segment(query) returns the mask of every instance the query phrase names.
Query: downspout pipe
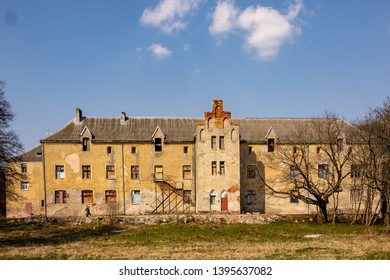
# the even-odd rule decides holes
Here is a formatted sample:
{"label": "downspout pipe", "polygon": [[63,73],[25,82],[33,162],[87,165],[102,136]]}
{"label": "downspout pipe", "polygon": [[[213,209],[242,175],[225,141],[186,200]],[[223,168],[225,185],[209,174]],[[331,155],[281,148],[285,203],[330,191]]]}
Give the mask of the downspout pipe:
{"label": "downspout pipe", "polygon": [[45,146],[43,141],[41,141],[42,147],[42,159],[43,179],[43,183],[44,201],[43,199],[44,205],[44,214],[46,220],[47,218],[47,201],[46,184],[46,178],[45,161]]}
{"label": "downspout pipe", "polygon": [[123,202],[123,215],[126,215],[126,209],[125,190],[124,167],[124,145],[122,142],[121,146],[122,152],[122,186]]}

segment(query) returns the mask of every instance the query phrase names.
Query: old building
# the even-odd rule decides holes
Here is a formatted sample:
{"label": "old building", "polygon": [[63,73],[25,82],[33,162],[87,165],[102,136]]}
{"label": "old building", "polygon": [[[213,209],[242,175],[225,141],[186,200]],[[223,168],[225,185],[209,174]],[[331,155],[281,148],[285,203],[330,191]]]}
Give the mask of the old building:
{"label": "old building", "polygon": [[[222,100],[214,100],[211,112],[204,112],[204,118],[157,118],[127,117],[123,111],[119,118],[85,117],[80,109],[76,109],[76,116],[61,129],[41,141],[40,145],[23,155],[18,167],[25,175],[19,186],[14,186],[23,198],[17,201],[7,201],[7,217],[24,217],[32,215],[63,216],[82,216],[88,204],[92,215],[107,215],[112,214],[131,215],[153,213],[212,212],[238,213],[243,212],[278,213],[310,213],[316,209],[291,197],[280,197],[272,196],[267,192],[266,181],[282,175],[271,166],[273,153],[276,145],[286,145],[294,148],[294,143],[289,140],[293,129],[308,120],[304,119],[233,119],[231,113],[224,110]],[[322,143],[309,134],[299,136],[303,139],[313,140],[310,149],[314,151]],[[351,209],[350,192],[344,192],[343,207]]]}

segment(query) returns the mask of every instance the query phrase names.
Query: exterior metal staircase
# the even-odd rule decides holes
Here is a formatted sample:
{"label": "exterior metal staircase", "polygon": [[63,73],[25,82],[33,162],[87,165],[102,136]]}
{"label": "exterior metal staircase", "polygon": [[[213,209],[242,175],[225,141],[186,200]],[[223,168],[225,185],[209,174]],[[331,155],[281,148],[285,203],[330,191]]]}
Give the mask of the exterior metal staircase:
{"label": "exterior metal staircase", "polygon": [[152,214],[160,213],[164,214],[181,213],[190,213],[191,201],[190,197],[186,196],[186,190],[183,189],[183,184],[176,184],[176,186],[172,183],[164,179],[159,177],[154,178],[155,183],[159,186],[161,192],[159,196],[156,195],[156,200],[151,204],[152,210]]}

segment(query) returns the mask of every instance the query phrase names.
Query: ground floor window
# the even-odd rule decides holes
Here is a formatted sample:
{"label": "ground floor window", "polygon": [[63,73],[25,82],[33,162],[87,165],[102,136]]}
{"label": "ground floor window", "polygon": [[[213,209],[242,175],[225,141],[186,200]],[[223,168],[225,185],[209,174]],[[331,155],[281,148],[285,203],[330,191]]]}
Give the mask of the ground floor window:
{"label": "ground floor window", "polygon": [[66,202],[66,191],[64,190],[56,190],[55,193],[55,204],[65,204]]}
{"label": "ground floor window", "polygon": [[192,202],[191,195],[191,190],[184,190],[183,193],[183,202],[186,204],[190,204]]}
{"label": "ground floor window", "polygon": [[361,203],[362,199],[362,188],[360,187],[354,187],[350,189],[350,200],[351,204],[357,204]]}
{"label": "ground floor window", "polygon": [[299,202],[298,197],[298,193],[299,195],[298,191],[295,190],[291,190],[293,191],[290,191],[290,203],[297,203]]}
{"label": "ground floor window", "polygon": [[140,205],[140,198],[141,200],[140,190],[134,190],[131,192],[132,204],[135,205]]}
{"label": "ground floor window", "polygon": [[214,190],[212,190],[210,194],[210,203],[211,205],[215,205],[216,203],[217,192]]}
{"label": "ground floor window", "polygon": [[21,190],[28,190],[28,183],[26,182],[21,182]]}
{"label": "ground floor window", "polygon": [[116,203],[117,201],[116,191],[114,190],[106,190],[105,193],[105,199],[106,203]]}
{"label": "ground floor window", "polygon": [[82,203],[84,204],[88,203],[86,204],[92,204],[93,202],[93,191],[91,190],[83,190],[82,193]]}

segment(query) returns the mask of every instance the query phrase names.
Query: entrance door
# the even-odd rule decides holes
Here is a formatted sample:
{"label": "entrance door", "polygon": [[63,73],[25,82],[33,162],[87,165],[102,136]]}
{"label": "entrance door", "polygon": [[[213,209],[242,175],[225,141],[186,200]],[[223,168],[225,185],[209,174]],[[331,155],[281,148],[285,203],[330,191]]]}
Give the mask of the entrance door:
{"label": "entrance door", "polygon": [[223,191],[221,195],[221,211],[228,211],[228,198],[226,192],[227,191]]}

